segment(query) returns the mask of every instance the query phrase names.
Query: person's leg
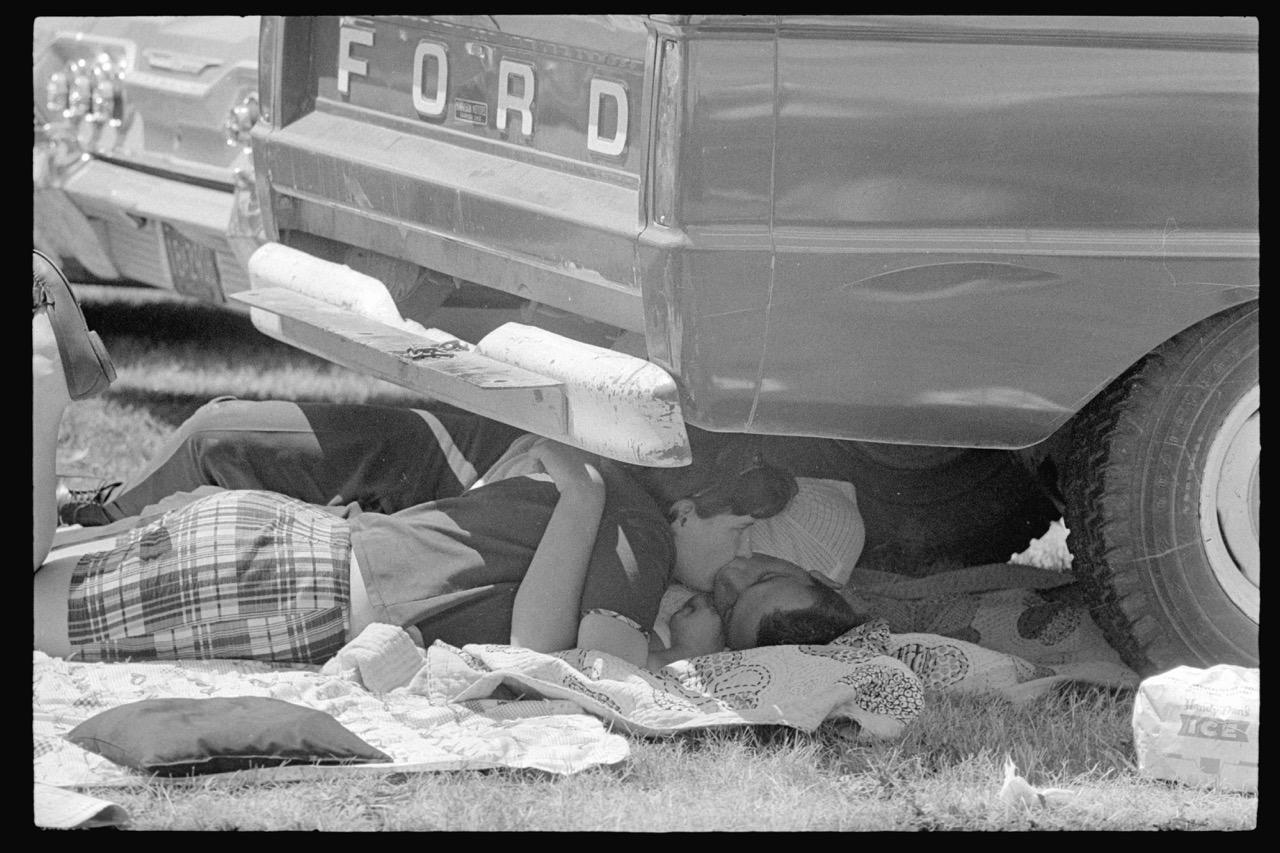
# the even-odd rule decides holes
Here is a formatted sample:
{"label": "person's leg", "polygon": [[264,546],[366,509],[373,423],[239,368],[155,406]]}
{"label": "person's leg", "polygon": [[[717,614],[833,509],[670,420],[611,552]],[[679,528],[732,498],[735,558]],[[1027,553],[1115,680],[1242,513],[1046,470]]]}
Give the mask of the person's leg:
{"label": "person's leg", "polygon": [[417,504],[460,495],[491,467],[523,431],[473,414],[442,405],[419,409],[349,405],[303,404],[303,410],[316,435],[324,455],[331,484],[329,504],[359,503],[364,511],[391,514]]}
{"label": "person's leg", "polygon": [[221,397],[199,408],[173,433],[147,465],[122,485],[103,507],[110,520],[133,516],[171,495],[209,485],[232,489],[265,489],[323,505],[330,499],[322,474],[324,460],[315,434],[298,404],[280,401],[246,401]]}
{"label": "person's leg", "polygon": [[33,317],[33,388],[32,393],[33,459],[33,569],[39,569],[49,550],[58,521],[55,501],[56,477],[56,453],[58,430],[64,409],[71,401],[52,325],[46,311],[40,310]]}
{"label": "person's leg", "polygon": [[365,511],[392,513],[421,502],[460,494],[501,455],[520,430],[444,406],[430,411],[377,406],[273,401],[217,400],[201,408],[171,437],[157,457],[104,505],[109,520],[134,515],[168,495],[210,484],[230,489],[260,489],[278,492],[310,503],[335,505],[357,501]]}

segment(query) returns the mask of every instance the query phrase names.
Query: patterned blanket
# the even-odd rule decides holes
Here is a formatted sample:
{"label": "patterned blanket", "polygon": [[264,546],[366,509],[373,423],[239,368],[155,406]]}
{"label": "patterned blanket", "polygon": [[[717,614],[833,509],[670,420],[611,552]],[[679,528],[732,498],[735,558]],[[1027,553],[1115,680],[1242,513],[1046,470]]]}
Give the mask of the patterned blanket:
{"label": "patterned blanket", "polygon": [[1034,697],[1061,681],[1079,681],[1136,688],[1140,677],[1123,663],[1091,618],[1082,591],[1069,573],[1012,564],[991,564],[916,578],[856,569],[843,593],[857,609],[885,622],[893,634],[890,653],[911,665],[929,689],[962,691],[992,689],[1017,702]]}
{"label": "patterned blanket", "polygon": [[550,656],[508,646],[470,645],[459,649],[439,642],[423,651],[400,628],[372,625],[324,667],[287,667],[247,661],[202,661],[105,664],[72,662],[35,652],[33,660],[33,729],[35,782],[66,787],[136,784],[142,776],[71,744],[62,737],[75,725],[108,708],[150,697],[267,696],[322,710],[393,758],[393,762],[334,768],[295,766],[238,772],[244,778],[283,780],[335,773],[408,772],[505,767],[530,768],[565,774],[626,759],[630,751],[623,735],[661,736],[698,728],[777,723],[811,731],[827,720],[853,720],[868,737],[895,737],[919,714],[927,689],[998,692],[1017,700],[1036,694],[1065,679],[1125,685],[1137,682],[1128,669],[1082,663],[1047,666],[934,634],[890,634],[887,623],[876,619],[826,646],[785,646],[723,653],[677,662],[654,674],[602,653],[579,649]]}
{"label": "patterned blanket", "polygon": [[238,772],[240,776],[265,779],[297,779],[332,773],[412,771],[524,767],[565,774],[627,758],[628,741],[612,729],[647,735],[665,735],[692,728],[770,723],[813,729],[829,718],[857,720],[870,735],[894,736],[917,715],[924,699],[920,681],[905,664],[851,636],[843,646],[757,649],[680,662],[655,675],[604,654],[577,650],[550,656],[505,646],[452,647],[439,642],[424,652],[399,628],[378,624],[367,629],[324,667],[287,667],[248,661],[204,661],[124,663],[80,663],[33,653],[33,727],[35,782],[65,787],[134,784],[141,776],[67,742],[63,736],[77,724],[106,709],[149,697],[267,696],[322,710],[395,760],[391,763],[332,768],[295,766]]}
{"label": "patterned blanket", "polygon": [[[143,776],[66,742],[64,735],[85,719],[114,706],[149,698],[172,697],[254,696],[271,697],[325,711],[362,738],[395,758],[394,765],[362,765],[340,768],[343,773],[528,767],[566,775],[594,765],[621,762],[629,753],[626,739],[606,732],[602,722],[567,701],[522,701],[476,700],[434,707],[426,698],[403,693],[379,697],[354,682],[304,667],[291,668],[250,661],[206,661],[91,664],[70,662],[36,652],[33,663],[33,727],[35,782],[58,786],[135,785]],[[299,766],[244,772],[240,775],[284,779],[314,776],[321,768]]]}

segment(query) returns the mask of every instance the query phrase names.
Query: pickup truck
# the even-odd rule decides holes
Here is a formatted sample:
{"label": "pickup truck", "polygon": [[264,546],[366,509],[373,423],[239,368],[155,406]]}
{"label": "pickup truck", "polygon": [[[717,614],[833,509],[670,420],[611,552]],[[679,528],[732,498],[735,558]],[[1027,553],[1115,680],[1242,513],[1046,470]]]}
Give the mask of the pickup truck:
{"label": "pickup truck", "polygon": [[[684,465],[699,445],[744,439],[803,474],[854,481],[872,545],[940,540],[972,546],[960,558],[1008,559],[1001,531],[1034,536],[1063,509],[1076,573],[1110,642],[1144,674],[1182,663],[1257,665],[1260,588],[1258,314],[1258,21],[1248,18],[877,17],[782,15],[397,16],[263,17],[258,59],[261,121],[251,130],[257,197],[267,242],[248,262],[252,288],[236,295],[268,335],[463,407],[638,465]],[[441,328],[451,307],[484,302],[518,310],[518,321],[467,334]]]}

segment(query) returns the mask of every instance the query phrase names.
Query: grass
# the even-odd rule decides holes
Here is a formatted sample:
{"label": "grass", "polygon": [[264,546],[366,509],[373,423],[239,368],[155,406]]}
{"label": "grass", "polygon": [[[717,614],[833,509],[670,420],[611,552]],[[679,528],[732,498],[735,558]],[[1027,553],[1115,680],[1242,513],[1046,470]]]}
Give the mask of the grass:
{"label": "grass", "polygon": [[[1257,797],[1143,779],[1137,772],[1131,725],[1134,693],[1074,687],[1017,706],[995,696],[930,695],[923,712],[898,740],[872,743],[834,721],[809,734],[776,726],[696,732],[659,740],[632,739],[632,757],[622,764],[561,777],[529,770],[406,774],[250,786],[217,778],[88,791],[124,806],[137,830],[701,831],[1124,830],[1253,829],[1257,823]],[[146,293],[87,287],[80,289],[89,323],[103,335],[121,375],[106,395],[71,405],[59,435],[59,470],[118,480],[138,470],[182,420],[211,397],[229,393],[246,398],[326,399],[408,406],[420,399],[389,384],[354,374],[260,336],[244,317]],[[1073,801],[1059,807],[1029,811],[1004,805],[997,797],[1006,754],[1033,785],[1073,790]]]}
{"label": "grass", "polygon": [[363,403],[397,406],[420,404],[424,398],[396,385],[352,372],[257,333],[246,315],[185,301],[150,289],[78,285],[87,321],[103,337],[118,371],[117,379],[106,394],[78,402],[68,409],[59,430],[58,473],[96,479],[120,480],[138,471],[169,435],[195,410],[216,396],[229,395],[247,399],[277,399]]}
{"label": "grass", "polygon": [[[899,741],[862,743],[834,723],[810,734],[774,727],[692,733],[664,740],[632,740],[632,757],[621,765],[558,778],[528,770],[411,774],[248,787],[210,778],[183,785],[151,785],[97,792],[127,808],[135,829],[551,831],[691,832],[700,831],[794,831],[1251,829],[1257,825],[1257,797],[1188,788],[1137,778],[1129,732],[1132,696],[1093,691],[1045,697],[1021,707],[987,697],[930,696],[925,711]],[[1007,806],[997,799],[1006,751],[1033,784],[1073,789],[1077,796],[1065,806],[1031,811]]]}

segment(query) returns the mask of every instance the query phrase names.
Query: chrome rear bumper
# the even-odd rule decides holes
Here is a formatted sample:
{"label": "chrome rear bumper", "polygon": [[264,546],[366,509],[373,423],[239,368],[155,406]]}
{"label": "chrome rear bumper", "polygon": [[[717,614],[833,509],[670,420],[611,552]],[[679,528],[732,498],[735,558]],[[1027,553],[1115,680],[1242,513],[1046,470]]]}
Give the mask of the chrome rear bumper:
{"label": "chrome rear bumper", "polygon": [[[262,239],[246,242],[243,234],[238,247],[232,216],[247,199],[237,198],[239,191],[210,189],[91,158],[84,159],[36,183],[33,202],[34,227],[59,255],[73,257],[91,273],[105,279],[129,279],[221,303],[223,296],[249,287],[246,265],[248,254]],[[217,269],[221,292],[188,288],[173,274],[165,246],[165,225],[195,245],[211,250]]]}

